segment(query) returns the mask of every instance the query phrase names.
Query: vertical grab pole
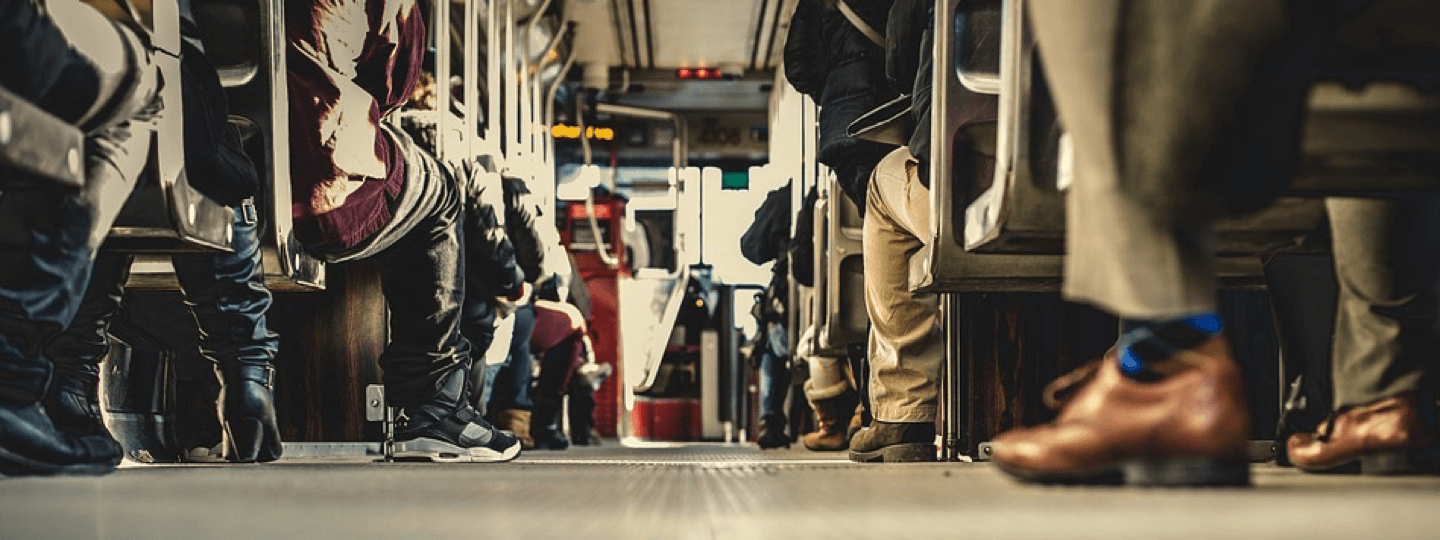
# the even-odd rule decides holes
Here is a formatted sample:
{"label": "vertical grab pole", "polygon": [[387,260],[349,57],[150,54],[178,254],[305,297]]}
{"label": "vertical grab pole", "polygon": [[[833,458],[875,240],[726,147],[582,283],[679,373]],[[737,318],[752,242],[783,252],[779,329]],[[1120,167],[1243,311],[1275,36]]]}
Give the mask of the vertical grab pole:
{"label": "vertical grab pole", "polygon": [[479,79],[478,66],[479,47],[478,42],[478,21],[479,11],[476,0],[470,0],[465,3],[463,15],[464,19],[464,77],[463,96],[466,112],[464,127],[466,146],[466,158],[473,158],[480,153],[480,142],[478,130],[478,119],[481,115],[478,92]]}
{"label": "vertical grab pole", "polygon": [[436,107],[436,143],[437,157],[446,162],[450,161],[453,152],[448,143],[449,113],[451,100],[450,75],[451,77],[450,52],[449,2],[442,0],[434,3],[433,26],[430,31],[436,47],[436,69],[435,73],[437,102]]}
{"label": "vertical grab pole", "polygon": [[505,0],[489,0],[487,7],[487,57],[486,61],[487,93],[485,151],[498,159],[502,154],[502,150],[500,121],[503,108],[501,97],[502,78],[501,55],[501,32],[499,3]]}

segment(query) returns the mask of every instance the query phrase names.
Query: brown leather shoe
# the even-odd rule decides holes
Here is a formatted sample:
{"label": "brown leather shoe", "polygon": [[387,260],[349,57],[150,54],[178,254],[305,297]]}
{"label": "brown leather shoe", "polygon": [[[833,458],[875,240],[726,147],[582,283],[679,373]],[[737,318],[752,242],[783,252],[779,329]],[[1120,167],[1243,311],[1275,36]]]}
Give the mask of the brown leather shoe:
{"label": "brown leather shoe", "polygon": [[1218,336],[1155,367],[1165,378],[1152,382],[1138,382],[1120,374],[1118,357],[1112,349],[1086,383],[1065,401],[1055,421],[1047,425],[1013,430],[996,437],[993,458],[1003,471],[1025,482],[1154,485],[1249,485],[1249,470],[1245,448],[1250,424],[1241,375],[1230,354],[1227,340]]}
{"label": "brown leather shoe", "polygon": [[1426,428],[1413,396],[1407,395],[1383,399],[1370,404],[1346,409],[1334,414],[1314,433],[1295,434],[1287,440],[1288,457],[1297,467],[1310,472],[1360,472],[1366,474],[1409,474],[1433,471],[1433,465],[1426,465],[1422,450],[1433,447],[1436,435]]}

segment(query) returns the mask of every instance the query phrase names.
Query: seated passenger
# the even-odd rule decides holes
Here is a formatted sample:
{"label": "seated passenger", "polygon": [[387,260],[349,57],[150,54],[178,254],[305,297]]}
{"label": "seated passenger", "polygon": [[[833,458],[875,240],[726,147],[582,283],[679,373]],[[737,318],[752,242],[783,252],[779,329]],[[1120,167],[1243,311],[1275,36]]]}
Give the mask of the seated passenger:
{"label": "seated passenger", "polygon": [[[1316,54],[1330,38],[1330,24],[1348,15],[1335,3],[1299,5],[1281,0],[1138,3],[1141,9],[1123,10],[1115,0],[1060,1],[1032,3],[1032,19],[1060,116],[1075,143],[1075,177],[1067,199],[1066,296],[1096,304],[1121,316],[1121,339],[1048,425],[1013,430],[995,439],[994,458],[1004,471],[1024,481],[1185,485],[1244,485],[1250,482],[1246,451],[1250,420],[1244,385],[1216,311],[1216,277],[1211,225],[1218,216],[1263,204],[1265,190],[1281,187],[1294,173],[1305,93],[1317,74]],[[1416,452],[1435,441],[1433,380],[1440,229],[1433,195],[1391,200],[1329,199],[1336,265],[1342,292],[1335,339],[1336,415],[1315,434],[1299,434],[1288,443],[1293,462],[1315,470],[1357,465],[1367,472],[1414,472]],[[1223,47],[1223,60],[1209,53]]]}
{"label": "seated passenger", "polygon": [[515,432],[527,449],[535,446],[530,434],[534,404],[531,398],[531,390],[534,366],[531,350],[531,339],[536,317],[534,303],[541,289],[558,288],[561,281],[567,281],[570,269],[552,217],[538,203],[521,179],[507,177],[502,180],[505,209],[505,229],[515,248],[516,259],[533,294],[521,299],[514,310],[515,323],[507,359],[490,383],[494,385],[494,392],[489,394],[487,409],[497,425]]}
{"label": "seated passenger", "polygon": [[594,345],[589,335],[588,326],[580,311],[572,304],[541,299],[535,302],[535,325],[529,346],[541,355],[540,369],[531,394],[534,408],[530,429],[536,448],[562,450],[571,444],[560,429],[562,398],[569,392],[572,435],[588,438],[593,421],[594,407],[593,392],[609,374],[609,366],[597,364],[594,358]]}
{"label": "seated passenger", "polygon": [[[845,63],[832,71],[825,87],[826,97],[833,91],[853,98],[857,90],[865,90],[866,109],[855,112],[838,127],[842,137],[850,122],[896,95],[892,88],[915,88],[911,109],[917,124],[909,141],[910,147],[893,150],[864,170],[867,181],[845,186],[864,214],[863,236],[865,303],[871,327],[867,348],[869,405],[874,421],[849,439],[850,459],[860,462],[895,462],[934,461],[940,366],[944,357],[938,317],[938,298],[932,294],[910,292],[910,261],[922,251],[929,226],[929,183],[924,168],[928,138],[929,76],[929,23],[933,6],[930,2],[900,1],[869,3],[871,18],[854,18],[834,10],[814,10],[792,25],[792,36],[800,24],[823,24],[821,37],[806,37],[797,43],[840,40],[849,52],[838,56],[822,51],[811,51],[806,58]],[[821,109],[822,139],[825,135],[825,109]],[[869,141],[868,148],[890,149]],[[791,70],[787,43],[787,74]]]}
{"label": "seated passenger", "polygon": [[[186,303],[199,328],[200,354],[212,363],[222,385],[218,408],[224,432],[222,451],[224,459],[235,462],[273,461],[280,457],[282,450],[271,393],[278,336],[267,329],[265,317],[272,298],[264,283],[260,256],[259,217],[253,197],[257,183],[257,172],[240,145],[239,133],[225,121],[228,114],[224,91],[214,67],[205,58],[198,28],[189,13],[183,13],[185,36],[182,77],[186,138],[186,169],[191,182],[211,199],[234,207],[233,252],[176,254],[171,258]],[[133,254],[103,253],[98,257],[88,288],[72,326],[46,348],[56,370],[45,408],[60,429],[76,435],[109,435],[101,420],[98,396],[100,362],[110,349],[109,324],[119,310]]]}
{"label": "seated passenger", "polygon": [[520,441],[485,422],[471,404],[471,347],[458,328],[465,287],[459,223],[466,196],[452,171],[385,118],[410,97],[421,67],[426,28],[418,4],[382,0],[287,2],[292,194],[296,234],[308,251],[332,264],[369,258],[382,261],[382,287],[389,309],[390,341],[380,359],[387,401],[402,411],[394,436],[396,457],[467,461],[507,461],[520,454]]}
{"label": "seated passenger", "polygon": [[[152,53],[132,26],[109,21],[91,8],[78,2],[12,1],[0,5],[0,86],[48,113],[85,130],[84,186],[77,190],[48,187],[0,190],[0,473],[7,475],[56,474],[102,474],[113,470],[122,458],[119,443],[104,434],[75,436],[59,430],[40,404],[49,390],[53,369],[44,347],[71,324],[79,306],[98,247],[132,189],[148,157],[151,123],[160,108],[158,72],[151,63]],[[14,169],[0,168],[0,176],[20,174]]]}

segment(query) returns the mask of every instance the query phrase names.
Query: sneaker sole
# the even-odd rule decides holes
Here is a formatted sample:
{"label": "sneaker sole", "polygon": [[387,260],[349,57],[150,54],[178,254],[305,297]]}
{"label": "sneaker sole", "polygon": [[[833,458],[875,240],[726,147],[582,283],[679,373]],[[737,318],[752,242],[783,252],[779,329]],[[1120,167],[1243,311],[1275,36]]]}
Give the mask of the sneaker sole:
{"label": "sneaker sole", "polygon": [[466,448],[435,439],[420,438],[413,440],[395,443],[393,456],[398,460],[415,461],[425,461],[443,463],[490,463],[511,461],[521,454],[521,445],[518,441],[513,445],[501,451],[483,447]]}

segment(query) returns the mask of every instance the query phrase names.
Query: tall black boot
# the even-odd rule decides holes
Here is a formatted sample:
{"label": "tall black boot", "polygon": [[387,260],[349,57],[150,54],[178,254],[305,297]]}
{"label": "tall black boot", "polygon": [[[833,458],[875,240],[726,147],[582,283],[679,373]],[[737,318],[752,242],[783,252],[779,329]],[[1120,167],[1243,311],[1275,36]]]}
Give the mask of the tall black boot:
{"label": "tall black boot", "polygon": [[45,396],[44,407],[57,428],[68,434],[78,436],[97,435],[112,436],[103,424],[99,402],[99,380],[100,362],[110,351],[109,331],[112,321],[120,309],[133,255],[102,253],[95,260],[85,294],[70,327],[46,347],[45,353],[54,365],[52,383]]}
{"label": "tall black boot", "polygon": [[189,307],[200,330],[201,355],[214,362],[221,388],[217,404],[225,434],[224,457],[231,462],[265,462],[280,459],[282,448],[272,397],[274,370],[272,362],[278,352],[278,336],[268,330],[265,317],[273,299],[264,282],[260,253],[258,212],[250,200],[235,207],[231,253],[179,254],[171,258]]}

